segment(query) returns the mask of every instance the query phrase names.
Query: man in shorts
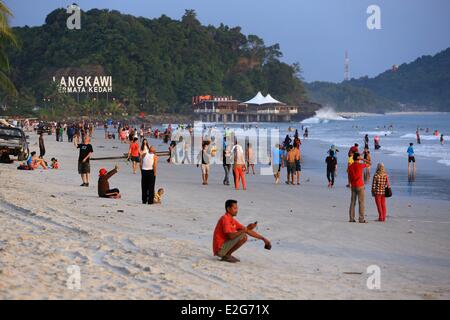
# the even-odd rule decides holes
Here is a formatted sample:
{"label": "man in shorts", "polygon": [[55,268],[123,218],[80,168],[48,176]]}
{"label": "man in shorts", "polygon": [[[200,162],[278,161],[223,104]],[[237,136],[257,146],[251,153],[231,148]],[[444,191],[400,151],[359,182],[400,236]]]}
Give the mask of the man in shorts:
{"label": "man in shorts", "polygon": [[264,248],[270,250],[271,248],[271,242],[253,230],[256,228],[257,222],[249,224],[246,228],[235,219],[238,212],[237,200],[226,200],[225,205],[226,213],[220,218],[215,228],[213,238],[213,251],[214,255],[223,258],[220,260],[232,263],[238,262],[241,260],[231,255],[237,250],[247,241],[249,235],[257,239],[262,240],[265,244]]}
{"label": "man in shorts", "polygon": [[90,143],[90,138],[87,134],[84,137],[83,143],[77,145],[77,148],[81,150],[79,151],[78,166],[78,172],[81,176],[83,182],[80,186],[87,187],[89,186],[90,167],[90,163],[89,161],[91,156],[93,152],[93,148],[91,144]]}
{"label": "man in shorts", "polygon": [[414,151],[413,147],[413,143],[410,143],[408,149],[407,148],[408,160],[408,176],[410,176],[410,164],[412,161],[413,165],[413,176],[415,176],[416,172],[416,164]]}
{"label": "man in shorts", "polygon": [[197,166],[198,168],[201,163],[202,177],[202,184],[204,185],[208,185],[208,180],[210,168],[210,155],[208,152],[209,142],[205,141],[204,143],[203,141],[202,149],[199,153],[197,158],[198,162],[197,161]]}

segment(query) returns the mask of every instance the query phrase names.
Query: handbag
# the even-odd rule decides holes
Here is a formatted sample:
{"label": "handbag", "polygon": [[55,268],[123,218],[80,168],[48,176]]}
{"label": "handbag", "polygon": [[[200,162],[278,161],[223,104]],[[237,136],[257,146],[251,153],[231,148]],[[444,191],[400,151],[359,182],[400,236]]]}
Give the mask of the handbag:
{"label": "handbag", "polygon": [[388,178],[387,179],[387,184],[385,188],[385,197],[387,198],[392,197],[392,190],[390,186],[390,184]]}

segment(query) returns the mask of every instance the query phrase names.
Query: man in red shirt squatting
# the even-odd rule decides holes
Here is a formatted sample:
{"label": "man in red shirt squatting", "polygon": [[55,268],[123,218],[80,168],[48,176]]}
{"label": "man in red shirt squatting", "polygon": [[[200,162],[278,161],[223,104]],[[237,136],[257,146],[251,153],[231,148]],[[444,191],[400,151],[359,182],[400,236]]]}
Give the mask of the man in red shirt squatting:
{"label": "man in red shirt squatting", "polygon": [[364,202],[365,200],[363,172],[364,168],[371,165],[370,161],[362,158],[359,153],[354,153],[353,158],[354,162],[349,166],[348,170],[351,187],[351,202],[349,210],[349,214],[350,218],[349,222],[355,222],[355,212],[356,198],[358,198],[359,210],[359,223],[366,223],[365,218],[365,207]]}
{"label": "man in red shirt squatting", "polygon": [[234,218],[238,212],[237,200],[227,200],[225,203],[226,212],[219,220],[214,231],[213,240],[213,249],[214,255],[223,258],[220,260],[232,263],[238,262],[241,260],[231,255],[237,250],[247,241],[247,234],[257,239],[264,241],[265,245],[265,249],[271,250],[271,245],[270,241],[252,230],[256,227],[257,222],[249,224],[246,228],[242,225]]}

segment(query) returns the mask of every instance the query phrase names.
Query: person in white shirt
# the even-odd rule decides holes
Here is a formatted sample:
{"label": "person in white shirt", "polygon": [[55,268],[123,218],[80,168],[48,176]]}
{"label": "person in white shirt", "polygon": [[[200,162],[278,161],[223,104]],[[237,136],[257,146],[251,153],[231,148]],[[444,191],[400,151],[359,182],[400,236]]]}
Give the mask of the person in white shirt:
{"label": "person in white shirt", "polygon": [[246,171],[245,160],[245,155],[242,147],[236,140],[231,152],[234,156],[234,160],[233,169],[235,180],[235,189],[238,190],[239,188],[239,181],[242,181],[243,190],[246,190],[245,169]]}
{"label": "person in white shirt", "polygon": [[155,192],[155,184],[157,168],[158,158],[155,153],[155,149],[152,145],[149,149],[149,153],[144,153],[141,157],[140,165],[141,171],[141,178],[142,200],[142,204],[153,204],[154,200]]}

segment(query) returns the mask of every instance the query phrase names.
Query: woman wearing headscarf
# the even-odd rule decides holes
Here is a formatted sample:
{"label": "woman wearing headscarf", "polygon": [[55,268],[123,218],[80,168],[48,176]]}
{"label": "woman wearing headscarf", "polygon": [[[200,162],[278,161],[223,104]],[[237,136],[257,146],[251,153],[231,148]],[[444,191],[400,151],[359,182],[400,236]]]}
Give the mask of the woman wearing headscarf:
{"label": "woman wearing headscarf", "polygon": [[373,178],[372,189],[372,196],[374,196],[379,216],[378,221],[384,222],[386,218],[386,203],[385,196],[386,188],[389,184],[388,176],[385,171],[384,165],[383,163],[379,163],[375,174]]}

